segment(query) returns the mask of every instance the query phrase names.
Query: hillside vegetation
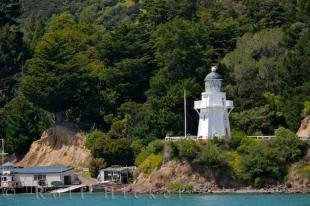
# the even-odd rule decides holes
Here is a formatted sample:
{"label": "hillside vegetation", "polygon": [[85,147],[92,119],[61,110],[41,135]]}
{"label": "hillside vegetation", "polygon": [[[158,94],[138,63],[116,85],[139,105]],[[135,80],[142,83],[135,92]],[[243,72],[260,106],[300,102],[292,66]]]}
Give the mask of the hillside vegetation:
{"label": "hillside vegetation", "polygon": [[139,192],[147,192],[150,187],[156,190],[163,191],[168,188],[171,191],[189,191],[209,188],[213,190],[224,188],[240,188],[250,186],[257,188],[265,187],[266,188],[281,184],[288,188],[296,189],[300,191],[310,191],[309,164],[309,160],[303,158],[307,151],[308,145],[304,142],[298,139],[295,134],[283,128],[279,128],[276,132],[276,139],[268,142],[249,138],[240,133],[234,133],[231,140],[219,140],[215,139],[206,143],[186,140],[182,140],[171,142],[165,142],[160,140],[156,140],[152,142],[146,147],[142,149],[140,153],[136,158],[136,164],[138,168],[137,178],[133,185],[135,190]]}
{"label": "hillside vegetation", "polygon": [[[84,1],[70,0],[2,0],[0,6],[0,136],[5,138],[7,152],[22,155],[28,151],[31,143],[39,138],[42,132],[55,122],[69,121],[78,124],[88,135],[86,145],[92,152],[94,158],[91,164],[95,175],[98,169],[107,165],[130,165],[135,163],[149,172],[161,162],[162,158],[158,152],[162,150],[160,141],[166,134],[183,135],[183,89],[187,90],[187,101],[188,133],[196,134],[198,117],[193,108],[193,101],[199,98],[204,86],[203,80],[212,65],[217,65],[223,78],[223,89],[236,105],[231,115],[231,126],[239,136],[258,134],[274,134],[274,130],[282,127],[288,129],[276,143],[258,142],[241,138],[240,142],[232,141],[231,149],[218,150],[217,144],[202,146],[191,143],[175,143],[179,157],[191,159],[196,166],[205,165],[222,168],[227,168],[246,184],[262,185],[270,178],[280,180],[285,176],[285,170],[282,166],[296,162],[301,156],[300,142],[292,138],[298,127],[302,118],[309,115],[310,107],[310,29],[310,3],[306,0],[222,0],[88,0]],[[297,145],[298,151],[286,151],[289,144],[284,141],[290,141]],[[308,171],[307,167],[301,171]]]}

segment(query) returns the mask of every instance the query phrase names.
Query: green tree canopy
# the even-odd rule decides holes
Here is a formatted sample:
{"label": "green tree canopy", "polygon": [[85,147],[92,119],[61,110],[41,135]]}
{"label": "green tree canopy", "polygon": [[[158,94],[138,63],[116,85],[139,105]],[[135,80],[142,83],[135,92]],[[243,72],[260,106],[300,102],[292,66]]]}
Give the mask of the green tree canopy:
{"label": "green tree canopy", "polygon": [[283,37],[283,32],[279,29],[267,29],[254,34],[248,33],[238,39],[236,49],[232,52],[226,55],[223,62],[232,73],[234,83],[231,83],[226,86],[229,96],[233,96],[236,105],[238,105],[238,110],[243,110],[263,105],[265,101],[263,94],[267,91],[273,92],[277,91],[279,84],[277,81],[277,72],[282,65],[281,64],[284,57],[284,53],[285,49],[280,45]]}
{"label": "green tree canopy", "polygon": [[284,160],[284,161],[289,162],[294,162],[301,158],[304,154],[305,149],[306,145],[303,141],[298,138],[296,134],[289,130],[284,128],[280,128],[275,131],[276,136],[276,142],[279,153]]}
{"label": "green tree canopy", "polygon": [[20,5],[18,0],[2,0],[0,6],[0,25],[11,24],[9,25],[16,24],[17,17],[20,16],[21,12]]}
{"label": "green tree canopy", "polygon": [[133,152],[130,146],[130,142],[129,140],[125,138],[115,139],[109,139],[111,138],[106,135],[104,135],[99,138],[96,141],[93,148],[92,149],[92,153],[94,158],[102,158],[106,161],[107,165],[107,166],[116,165],[132,165],[133,163]]}
{"label": "green tree canopy", "polygon": [[17,96],[6,105],[2,114],[1,113],[1,118],[4,123],[5,127],[5,144],[7,153],[25,154],[28,150],[33,141],[37,140],[41,134],[52,122],[51,116],[45,111],[36,107],[28,101],[25,97],[21,96]]}
{"label": "green tree canopy", "polygon": [[172,20],[176,17],[183,17],[191,20],[195,18],[196,17],[196,13],[198,9],[198,1],[184,0],[144,0],[141,4],[141,12],[142,10],[141,20],[155,25],[168,22]]}
{"label": "green tree canopy", "polygon": [[150,32],[148,28],[139,24],[120,24],[112,31],[105,34],[101,45],[100,46],[101,55],[102,57],[109,67],[108,71],[105,73],[104,80],[106,89],[112,92],[116,92],[117,98],[114,107],[118,107],[123,103],[127,101],[144,102],[146,98],[144,94],[149,87],[149,78],[157,67],[154,60],[152,46],[150,42]]}
{"label": "green tree canopy", "polygon": [[33,58],[27,61],[26,68],[26,75],[22,83],[22,90],[26,97],[36,105],[49,111],[54,113],[85,105],[94,94],[98,94],[98,86],[99,84],[97,76],[102,71],[104,67],[101,61],[95,46],[100,39],[101,35],[99,28],[92,25],[78,24],[70,14],[65,13],[55,17],[49,22],[46,32],[37,44],[34,53]]}
{"label": "green tree canopy", "polygon": [[17,89],[17,85],[20,80],[20,75],[25,58],[27,53],[27,49],[23,41],[23,34],[20,30],[19,25],[17,22],[17,17],[21,14],[19,2],[16,0],[5,0],[1,1],[0,8],[0,108],[4,106],[8,102],[15,96],[15,92]]}
{"label": "green tree canopy", "polygon": [[259,140],[255,140],[245,139],[242,143],[240,147],[238,148],[238,152],[242,155],[237,171],[238,178],[247,183],[253,184],[255,186],[261,186],[265,183],[263,182],[258,185],[258,181],[271,180],[275,181],[280,180],[284,173],[284,166],[280,156],[278,153],[276,148],[271,148],[266,142]]}

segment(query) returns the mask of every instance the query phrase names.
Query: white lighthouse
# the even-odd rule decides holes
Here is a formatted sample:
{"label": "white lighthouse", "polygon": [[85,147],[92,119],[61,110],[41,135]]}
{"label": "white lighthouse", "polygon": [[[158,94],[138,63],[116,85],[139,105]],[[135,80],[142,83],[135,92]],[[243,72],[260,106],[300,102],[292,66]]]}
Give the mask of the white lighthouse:
{"label": "white lighthouse", "polygon": [[222,80],[220,75],[216,72],[217,68],[213,66],[210,73],[205,77],[205,90],[202,94],[201,101],[194,101],[194,109],[198,112],[199,116],[199,121],[198,132],[197,137],[205,140],[210,139],[217,137],[221,138],[230,137],[230,130],[229,115],[233,108],[233,101],[226,100],[226,93],[221,91],[221,84]]}

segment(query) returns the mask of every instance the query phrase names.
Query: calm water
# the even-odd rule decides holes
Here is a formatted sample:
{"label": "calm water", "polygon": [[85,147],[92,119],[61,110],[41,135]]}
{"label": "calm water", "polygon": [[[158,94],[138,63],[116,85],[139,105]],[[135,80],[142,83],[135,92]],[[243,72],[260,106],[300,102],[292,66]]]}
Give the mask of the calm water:
{"label": "calm water", "polygon": [[215,206],[310,206],[310,195],[269,195],[183,195],[180,197],[177,195],[167,197],[156,195],[154,200],[148,196],[138,196],[138,200],[133,196],[128,196],[124,197],[115,195],[114,197],[109,196],[107,197],[102,193],[95,193],[89,194],[85,193],[83,198],[80,194],[72,194],[72,196],[66,195],[62,195],[56,198],[51,195],[45,195],[45,199],[38,199],[36,195],[28,194],[19,194],[14,197],[9,198],[0,196],[0,206],[37,206],[41,205],[46,206],[98,206],[132,205],[139,206],[157,206],[161,205],[176,206],[187,205],[194,206],[198,205]]}

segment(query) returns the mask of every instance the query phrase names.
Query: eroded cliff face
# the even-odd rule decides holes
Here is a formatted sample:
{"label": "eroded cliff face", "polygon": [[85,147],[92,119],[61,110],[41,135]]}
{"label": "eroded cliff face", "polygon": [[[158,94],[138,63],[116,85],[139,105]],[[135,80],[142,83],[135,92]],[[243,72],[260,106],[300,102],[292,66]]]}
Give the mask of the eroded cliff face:
{"label": "eroded cliff face", "polygon": [[309,137],[310,135],[310,116],[308,116],[302,120],[301,125],[297,133],[297,136],[302,137]]}
{"label": "eroded cliff face", "polygon": [[219,182],[216,177],[208,172],[202,173],[198,173],[191,165],[188,161],[184,160],[185,161],[176,160],[172,160],[165,163],[158,169],[154,171],[150,174],[146,174],[138,170],[136,180],[128,188],[127,186],[127,191],[139,193],[148,193],[150,189],[154,192],[176,191],[179,189],[184,192],[189,191],[194,191],[205,192],[217,190],[219,189],[219,185],[223,184],[228,185],[227,182],[233,183],[232,181],[224,178]]}
{"label": "eroded cliff face", "polygon": [[[300,162],[294,164],[289,167],[288,173],[286,181],[263,188],[257,189],[250,186],[239,184],[230,178],[228,177],[222,176],[220,180],[209,172],[201,173],[196,172],[187,161],[172,160],[165,163],[158,169],[148,174],[146,174],[138,170],[136,180],[130,185],[125,188],[126,192],[149,194],[150,193],[190,192],[201,193],[227,193],[235,192],[240,193],[270,193],[277,192],[275,193],[290,192],[294,193],[297,192],[310,192],[310,179],[302,176],[300,172],[301,164]],[[308,165],[304,161],[301,166]],[[123,189],[119,191],[123,192]]]}
{"label": "eroded cliff face", "polygon": [[69,123],[63,123],[59,124],[55,124],[45,131],[43,133],[40,139],[32,143],[31,147],[29,151],[22,160],[17,163],[19,165],[24,167],[31,166],[39,166],[62,165],[71,166],[77,169],[88,166],[87,164],[91,157],[91,153],[85,146],[86,137],[78,128],[75,124]]}

